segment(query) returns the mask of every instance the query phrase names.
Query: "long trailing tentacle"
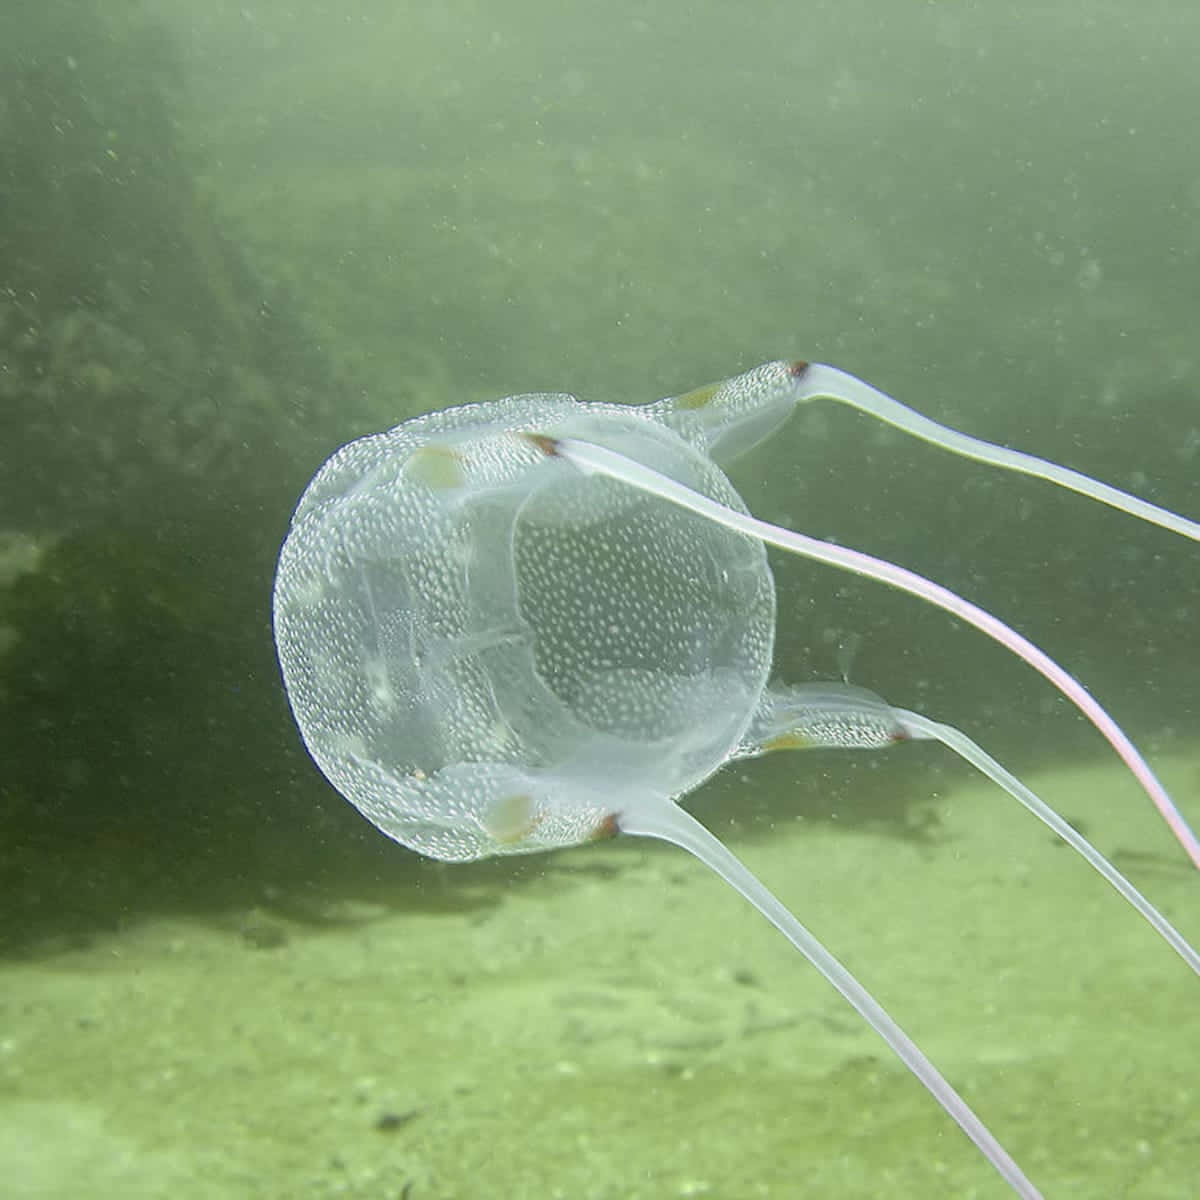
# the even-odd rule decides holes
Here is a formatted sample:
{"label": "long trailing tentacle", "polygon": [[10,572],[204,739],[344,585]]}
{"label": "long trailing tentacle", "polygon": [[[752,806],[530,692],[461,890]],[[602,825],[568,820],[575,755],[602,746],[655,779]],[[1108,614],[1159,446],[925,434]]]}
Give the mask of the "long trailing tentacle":
{"label": "long trailing tentacle", "polygon": [[876,1031],[976,1145],[1022,1200],[1040,1200],[1042,1195],[969,1105],[852,973],[790,912],[726,846],[698,821],[671,801],[642,798],[618,815],[617,822],[621,832],[665,840],[693,854],[743,896],[801,952]]}
{"label": "long trailing tentacle", "polygon": [[903,729],[913,738],[939,741],[958,754],[1006,791],[1076,851],[1121,895],[1143,916],[1196,974],[1200,975],[1200,955],[1161,913],[1142,895],[1140,891],[1089,842],[1054,810],[958,729],[907,710],[893,708],[892,712]]}
{"label": "long trailing tentacle", "polygon": [[1196,974],[1200,975],[1200,954],[1123,874],[1059,814],[958,728],[907,710],[893,707],[875,693],[855,685],[822,682],[770,688],[738,752],[745,756],[795,749],[879,749],[914,740],[938,740],[1009,794],[1065,842],[1099,873],[1155,930]]}
{"label": "long trailing tentacle", "polygon": [[946,611],[988,635],[1038,671],[1078,708],[1106,739],[1143,788],[1194,865],[1200,870],[1200,841],[1152,769],[1117,723],[1079,681],[1030,641],[995,616],[948,589],[908,569],[864,553],[831,544],[736,511],[623,454],[597,444],[573,438],[557,438],[539,434],[523,434],[545,453],[563,458],[585,473],[606,476],[675,504],[733,530],[786,550],[881,582],[922,599]]}
{"label": "long trailing tentacle", "polygon": [[824,364],[795,362],[790,369],[797,386],[797,402],[820,398],[847,404],[913,436],[947,450],[956,455],[1045,480],[1190,539],[1200,542],[1200,524],[1072,469],[1050,461],[961,433],[930,419],[845,371]]}

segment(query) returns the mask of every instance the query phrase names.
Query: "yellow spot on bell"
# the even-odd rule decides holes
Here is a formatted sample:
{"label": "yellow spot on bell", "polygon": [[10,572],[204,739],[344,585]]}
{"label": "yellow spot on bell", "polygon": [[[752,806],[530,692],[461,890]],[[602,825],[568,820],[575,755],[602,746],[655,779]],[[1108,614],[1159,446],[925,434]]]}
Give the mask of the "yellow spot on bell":
{"label": "yellow spot on bell", "polygon": [[725,381],[721,381],[702,386],[677,397],[674,402],[674,407],[678,410],[697,410],[708,406]]}
{"label": "yellow spot on bell", "polygon": [[794,750],[811,748],[815,743],[811,738],[799,732],[793,731],[776,736],[767,740],[762,743],[762,749],[766,752],[772,752],[778,750]]}
{"label": "yellow spot on bell", "polygon": [[502,797],[493,803],[487,813],[484,823],[487,831],[495,841],[503,845],[514,845],[520,843],[534,830],[539,820],[533,796],[527,793],[518,793]]}
{"label": "yellow spot on bell", "polygon": [[435,443],[420,447],[411,454],[404,466],[404,472],[407,478],[435,490],[447,490],[459,487],[464,483],[464,474],[460,456],[453,448]]}

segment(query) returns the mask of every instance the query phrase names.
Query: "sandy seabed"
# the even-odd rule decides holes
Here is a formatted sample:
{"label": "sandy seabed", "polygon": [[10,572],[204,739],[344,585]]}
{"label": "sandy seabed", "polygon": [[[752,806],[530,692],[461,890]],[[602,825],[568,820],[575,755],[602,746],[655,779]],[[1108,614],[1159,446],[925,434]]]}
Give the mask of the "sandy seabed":
{"label": "sandy seabed", "polygon": [[[351,908],[324,922],[297,921],[264,909],[216,923],[152,919],[79,950],[0,965],[0,1190],[10,1197],[368,1197],[390,1200],[831,1197],[1000,1197],[1011,1194],[968,1142],[830,987],[745,903],[684,853],[630,839],[520,862],[482,887],[470,868],[430,866],[397,904]],[[993,787],[968,782],[938,800],[939,832],[926,844],[798,822],[740,839],[733,848],[867,985],[963,1093],[1047,1196],[1180,1200],[1196,1193],[1200,1154],[1200,981],[1099,878]],[[1125,775],[1106,765],[1056,771],[1028,782],[1070,816],[1086,812],[1089,833],[1194,943],[1200,942],[1200,884]],[[1175,756],[1161,773],[1186,809],[1200,790],[1200,759]]]}

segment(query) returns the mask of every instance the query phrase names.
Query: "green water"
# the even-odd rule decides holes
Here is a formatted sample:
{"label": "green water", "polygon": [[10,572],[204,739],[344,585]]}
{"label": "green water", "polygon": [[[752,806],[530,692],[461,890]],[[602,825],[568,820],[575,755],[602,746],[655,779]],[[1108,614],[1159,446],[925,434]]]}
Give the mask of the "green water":
{"label": "green water", "polygon": [[[1193,146],[1200,16],[1179,3],[534,4],[157,4],[129,10],[61,0],[0,14],[0,898],[0,1170],[11,1196],[512,1198],[1003,1197],[1000,1179],[837,997],[761,919],[687,856],[630,841],[516,861],[442,868],[384,841],[326,787],[299,747],[274,666],[267,609],[274,556],[299,490],[334,446],[428,408],[542,389],[640,403],[785,355],[836,363],[938,419],[1077,467],[1196,518],[1200,445],[1200,177]],[[691,805],[873,990],[963,1093],[1047,1196],[1187,1198],[1200,1163],[1198,982],[1106,887],[1007,801],[924,747],[879,756],[776,755],[718,778]],[[1200,824],[1195,546],[1077,498],[951,460],[845,412],[811,409],[732,473],[755,513],[920,569],[1010,620],[1084,679],[1146,751],[1193,822]],[[1092,837],[1195,942],[1200,936],[1196,883],[1156,816],[1088,730],[1018,663],[915,602],[798,562],[774,562],[781,600],[776,672],[790,682],[850,673],[854,681],[966,729]]]}

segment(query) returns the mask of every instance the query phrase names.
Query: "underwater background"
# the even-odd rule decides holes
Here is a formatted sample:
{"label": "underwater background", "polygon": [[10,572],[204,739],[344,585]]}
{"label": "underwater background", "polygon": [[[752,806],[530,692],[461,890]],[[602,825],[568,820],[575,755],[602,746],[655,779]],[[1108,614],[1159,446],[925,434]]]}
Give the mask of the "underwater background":
{"label": "underwater background", "polygon": [[[1005,1186],[902,1067],[768,925],[691,858],[634,841],[448,868],[389,843],[328,787],[303,751],[280,684],[269,627],[274,560],[298,494],[333,448],[422,411],[534,390],[639,404],[785,356],[832,362],[946,424],[1071,465],[1195,519],[1200,513],[1200,158],[1196,153],[1200,12],[1175,2],[650,4],[146,3],[55,0],[0,8],[0,1172],[9,1196],[528,1198],[1006,1196]],[[1190,1197],[1200,1162],[1200,1005],[1194,977],[1104,885],[1005,798],[929,747],[872,754],[775,755],[720,775],[688,803],[865,982],[960,1089],[1048,1196]],[[1068,493],[958,460],[832,405],[812,405],[729,473],[756,515],[916,568],[1007,619],[1081,678],[1139,743],[1194,823],[1200,820],[1199,559],[1191,543]],[[1037,677],[974,631],[869,582],[773,555],[780,602],[775,674],[790,683],[841,676],[963,728],[1085,831],[1194,942],[1200,935],[1196,879],[1154,812],[1091,729]]]}

